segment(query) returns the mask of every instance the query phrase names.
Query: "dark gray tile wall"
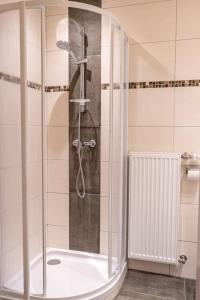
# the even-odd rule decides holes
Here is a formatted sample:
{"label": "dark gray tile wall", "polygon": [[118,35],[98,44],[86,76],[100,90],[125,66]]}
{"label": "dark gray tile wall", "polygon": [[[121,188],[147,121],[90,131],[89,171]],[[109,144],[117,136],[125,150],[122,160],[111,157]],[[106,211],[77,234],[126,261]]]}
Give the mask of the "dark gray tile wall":
{"label": "dark gray tile wall", "polygon": [[[100,137],[101,115],[101,16],[94,13],[88,12],[79,9],[69,8],[69,37],[70,45],[77,57],[81,57],[81,45],[80,28],[84,27],[85,31],[85,56],[89,59],[85,68],[85,98],[91,99],[87,106],[87,110],[81,114],[81,141],[88,141],[93,138],[96,142],[96,147],[92,148],[84,147],[83,152],[83,158],[82,165],[85,178],[86,196],[84,199],[80,199],[76,192],[76,179],[79,166],[77,153],[77,149],[72,145],[72,141],[78,137],[78,117],[79,105],[69,102],[69,174],[69,200],[70,204],[69,219],[69,246],[71,250],[85,251],[95,253],[99,253],[100,227]],[[70,58],[69,63],[69,95],[70,99],[75,99],[80,98],[80,69]],[[82,185],[79,181],[80,190],[82,190]]]}
{"label": "dark gray tile wall", "polygon": [[129,270],[126,277],[125,281],[118,296],[117,296],[116,300],[129,300],[133,299],[137,300],[155,300],[159,299],[168,300],[195,300],[195,287],[196,281],[187,279],[168,276],[156,274],[142,272],[133,270]]}
{"label": "dark gray tile wall", "polygon": [[102,7],[102,0],[69,0],[72,1],[80,2],[84,3],[96,6],[101,7]]}

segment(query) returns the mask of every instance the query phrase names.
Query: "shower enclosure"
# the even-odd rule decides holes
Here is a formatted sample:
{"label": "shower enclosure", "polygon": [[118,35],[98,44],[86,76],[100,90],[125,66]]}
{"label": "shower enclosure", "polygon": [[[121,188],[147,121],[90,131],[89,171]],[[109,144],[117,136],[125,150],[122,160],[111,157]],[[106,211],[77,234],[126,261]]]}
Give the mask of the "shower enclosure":
{"label": "shower enclosure", "polygon": [[126,230],[127,198],[127,102],[128,80],[128,39],[117,20],[107,12],[100,8],[74,1],[56,0],[37,0],[0,5],[0,158],[0,299],[114,299],[126,272]]}

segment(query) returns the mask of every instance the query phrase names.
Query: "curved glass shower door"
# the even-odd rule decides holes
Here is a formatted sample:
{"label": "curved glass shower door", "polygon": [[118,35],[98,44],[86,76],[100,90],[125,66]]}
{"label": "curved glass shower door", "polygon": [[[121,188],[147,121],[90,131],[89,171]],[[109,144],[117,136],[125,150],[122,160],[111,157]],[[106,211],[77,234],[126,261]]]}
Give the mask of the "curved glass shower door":
{"label": "curved glass shower door", "polygon": [[[125,270],[126,266],[126,183],[127,133],[124,125],[126,120],[127,108],[127,73],[125,56],[127,52],[127,38],[118,23],[110,14],[99,8],[73,1],[39,0],[21,3],[0,7],[0,60],[5,57],[0,64],[0,97],[3,109],[0,113],[0,130],[2,131],[0,147],[0,203],[1,222],[0,265],[1,294],[27,299],[57,298],[62,299],[74,298],[93,299],[101,294],[109,292]],[[11,27],[3,28],[7,22]],[[15,61],[9,60],[11,56]]]}
{"label": "curved glass shower door", "polygon": [[23,58],[24,50],[23,46],[24,42],[23,32],[24,22],[24,6],[20,3],[0,6],[0,108],[0,203],[0,293],[16,295],[17,294],[26,297],[28,290],[24,283],[28,281],[24,278],[28,275],[28,269],[23,265],[27,264],[26,247],[23,241],[23,234],[26,234],[26,198],[26,162],[23,156],[25,148],[24,120],[25,112],[24,102],[25,98],[25,89],[23,85],[26,79],[25,68],[25,59]]}

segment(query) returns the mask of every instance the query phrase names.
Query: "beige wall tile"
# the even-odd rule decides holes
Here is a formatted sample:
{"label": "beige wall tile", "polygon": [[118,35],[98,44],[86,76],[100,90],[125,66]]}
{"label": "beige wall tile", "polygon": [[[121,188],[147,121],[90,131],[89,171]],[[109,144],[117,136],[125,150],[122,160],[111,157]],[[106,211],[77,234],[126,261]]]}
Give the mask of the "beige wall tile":
{"label": "beige wall tile", "polygon": [[47,17],[46,20],[47,41],[47,51],[59,50],[57,46],[56,45],[57,40],[61,37],[60,31],[63,30],[62,36],[64,40],[68,41],[68,15],[64,14],[62,15],[58,14],[60,15],[51,16]]}
{"label": "beige wall tile", "polygon": [[195,205],[181,204],[180,215],[180,228],[179,239],[182,241],[186,241],[197,242],[198,238],[198,216],[199,206],[197,205]]}
{"label": "beige wall tile", "polygon": [[199,19],[200,4],[199,0],[178,0],[177,3],[177,39],[185,39],[200,38],[200,17]]}
{"label": "beige wall tile", "polygon": [[51,126],[69,126],[68,122],[69,118],[68,114],[69,112],[69,96],[68,92],[56,92],[54,93],[46,93],[46,99],[47,119],[47,124]]}
{"label": "beige wall tile", "polygon": [[28,129],[28,133],[30,138],[28,139],[29,145],[29,154],[30,162],[33,162],[42,161],[42,130],[41,126],[37,126],[38,125],[34,126],[29,126]]}
{"label": "beige wall tile", "polygon": [[28,106],[28,124],[31,125],[41,125],[42,123],[42,96],[41,91],[40,91],[30,88],[27,89],[28,95],[27,94]]}
{"label": "beige wall tile", "polygon": [[69,227],[69,196],[68,194],[64,194],[48,193],[48,224],[51,225],[62,226]]}
{"label": "beige wall tile", "polygon": [[128,268],[131,269],[143,271],[153,273],[155,273],[169,275],[169,265],[165,264],[159,263],[150,262],[137,260],[131,259],[129,259],[128,262]]}
{"label": "beige wall tile", "polygon": [[200,132],[200,127],[175,127],[174,130],[174,151],[177,152],[183,153],[186,152],[195,153],[193,152],[200,153],[200,138],[199,140]]}
{"label": "beige wall tile", "polygon": [[105,8],[121,6],[136,4],[146,3],[150,2],[150,3],[155,1],[153,0],[102,0],[102,7]]}
{"label": "beige wall tile", "polygon": [[199,182],[195,181],[190,181],[188,180],[186,175],[184,171],[184,175],[181,182],[181,203],[186,204],[199,204]]}
{"label": "beige wall tile", "polygon": [[31,198],[34,198],[38,196],[42,195],[42,163],[40,162],[35,162],[30,164],[28,178],[28,182],[30,190],[29,189]]}
{"label": "beige wall tile", "polygon": [[69,191],[69,169],[68,171],[69,166],[67,165],[69,165],[68,161],[64,160],[48,160],[48,192],[51,193],[68,193]]}
{"label": "beige wall tile", "polygon": [[174,88],[163,88],[161,89],[135,89],[129,90],[129,102],[128,109],[129,117],[128,121],[129,126],[173,126],[173,121],[174,99]]}
{"label": "beige wall tile", "polygon": [[3,126],[3,124],[0,128],[1,143],[0,144],[0,167],[4,168],[16,166],[21,164],[21,130],[20,126],[13,125],[9,125]]}
{"label": "beige wall tile", "polygon": [[197,264],[196,266],[197,260],[196,261],[197,255],[197,243],[187,242],[179,242],[179,254],[182,255],[186,255],[187,257],[187,261],[185,265],[179,264],[176,266],[170,266],[170,275],[175,276],[192,279],[196,279],[196,272]]}
{"label": "beige wall tile", "polygon": [[129,80],[138,82],[139,81],[153,81],[170,80],[174,80],[175,55],[175,42],[171,41],[169,42],[149,43],[145,44],[130,46],[129,75]]}
{"label": "beige wall tile", "polygon": [[109,194],[109,163],[107,162],[101,162],[101,181],[100,192],[101,196],[108,196]]}
{"label": "beige wall tile", "polygon": [[171,1],[157,2],[151,3],[147,3],[140,5],[136,5],[122,6],[114,8],[109,9],[118,19],[123,26],[124,26],[125,30],[134,43],[139,43],[160,41],[164,41],[175,40],[176,22],[176,1]]}
{"label": "beige wall tile", "polygon": [[129,151],[154,151],[163,152],[172,151],[173,149],[173,128],[171,127],[129,127]]}
{"label": "beige wall tile", "polygon": [[62,159],[67,160],[69,159],[68,154],[69,156],[69,131],[68,127],[53,127],[49,126],[47,130],[48,138],[48,159]]}
{"label": "beige wall tile", "polygon": [[177,126],[200,126],[200,91],[199,87],[186,87],[180,88],[180,87],[175,89],[175,108],[174,125]]}
{"label": "beige wall tile", "polygon": [[1,80],[0,81],[0,108],[1,106],[0,113],[0,124],[3,125],[10,125],[19,124],[21,121],[21,94],[20,87],[19,85],[8,82]]}
{"label": "beige wall tile", "polygon": [[29,236],[31,236],[37,234],[41,231],[42,231],[42,196],[38,196],[38,197],[30,199],[29,202],[29,212],[28,216],[29,228]]}
{"label": "beige wall tile", "polygon": [[52,86],[59,85],[67,85],[69,84],[68,71],[67,73],[68,67],[68,52],[66,51],[61,51],[57,50],[59,51],[53,51],[47,52],[47,65],[46,84],[49,85],[54,85]]}
{"label": "beige wall tile", "polygon": [[102,126],[101,129],[101,142],[102,140],[101,145],[101,161],[108,162],[109,160],[109,144],[110,146],[109,141],[109,127],[107,126]]}
{"label": "beige wall tile", "polygon": [[104,126],[109,126],[110,120],[110,90],[101,90],[101,125]]}
{"label": "beige wall tile", "polygon": [[199,54],[200,50],[200,39],[194,39],[192,40],[185,40],[177,41],[176,44],[176,71],[175,75],[176,79],[182,80],[183,79],[196,79],[200,78],[200,58]]}
{"label": "beige wall tile", "polygon": [[63,227],[57,226],[48,225],[47,229],[48,241],[48,246],[51,247],[55,248],[68,249],[69,247],[69,231],[67,227]]}

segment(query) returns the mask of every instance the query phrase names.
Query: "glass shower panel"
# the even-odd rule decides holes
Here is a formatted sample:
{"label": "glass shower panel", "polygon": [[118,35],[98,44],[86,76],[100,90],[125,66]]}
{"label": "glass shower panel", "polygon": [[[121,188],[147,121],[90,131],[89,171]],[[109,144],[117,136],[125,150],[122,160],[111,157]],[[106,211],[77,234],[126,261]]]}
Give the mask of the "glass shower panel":
{"label": "glass shower panel", "polygon": [[42,14],[41,9],[26,9],[26,18],[27,38],[26,42],[27,50],[27,77],[28,81],[27,92],[27,98],[28,114],[27,118],[28,142],[28,162],[29,166],[28,181],[29,186],[28,207],[28,213],[29,229],[28,233],[29,247],[30,271],[30,293],[36,295],[43,294],[43,176],[42,178],[43,170],[43,148],[42,133],[43,127],[42,82],[42,68],[41,59],[42,47],[41,43],[42,29]]}
{"label": "glass shower panel", "polygon": [[121,35],[122,33],[120,28],[114,25],[113,26],[113,32],[112,30],[113,38],[113,71],[112,79],[113,77],[112,104],[112,115],[111,120],[112,124],[111,137],[111,153],[110,162],[111,170],[110,168],[111,176],[111,218],[112,220],[110,225],[111,227],[112,251],[112,273],[116,272],[120,267],[121,245],[121,229],[122,216],[121,207],[122,195],[123,173],[123,162],[122,158],[123,152],[123,106],[122,97],[121,82],[122,78],[121,61]]}
{"label": "glass shower panel", "polygon": [[1,290],[11,291],[18,293],[23,293],[24,288],[23,283],[23,240],[22,217],[22,172],[21,149],[21,97],[20,74],[20,14],[19,9],[1,13],[1,6],[0,8],[0,109],[0,198],[0,230],[1,234],[0,239],[0,280]]}

